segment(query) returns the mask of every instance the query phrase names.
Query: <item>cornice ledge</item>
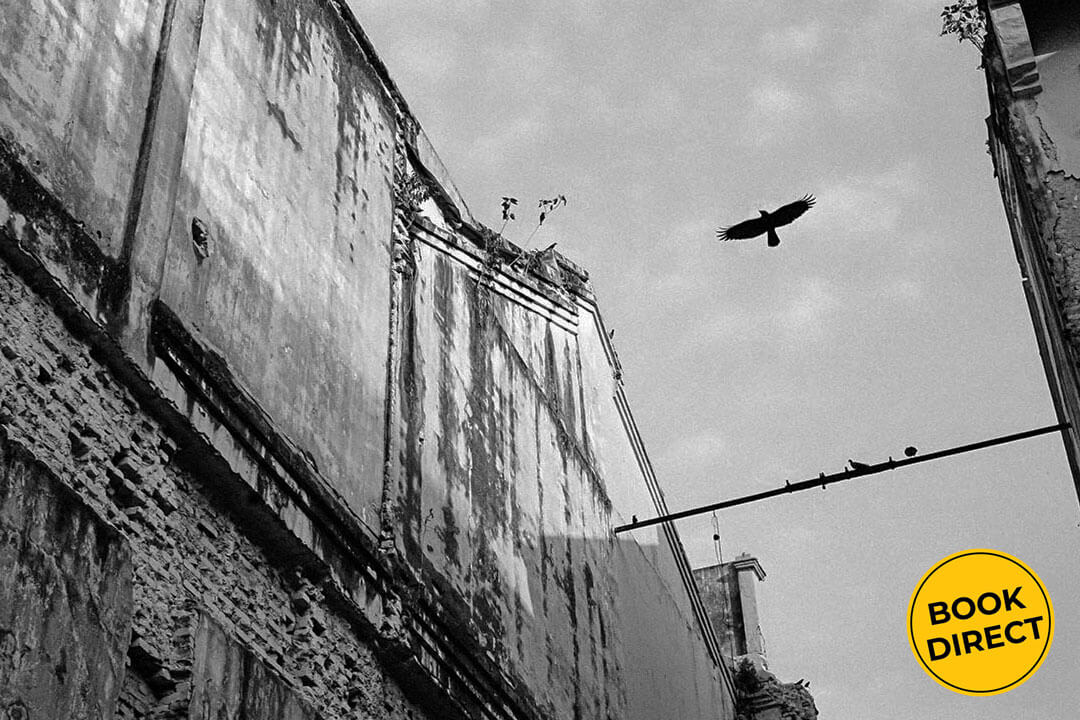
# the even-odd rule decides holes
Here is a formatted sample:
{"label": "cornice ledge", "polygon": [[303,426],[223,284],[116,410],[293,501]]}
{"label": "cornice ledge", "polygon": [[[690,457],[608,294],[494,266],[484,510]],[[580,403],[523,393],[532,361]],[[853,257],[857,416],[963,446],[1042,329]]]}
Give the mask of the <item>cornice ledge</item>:
{"label": "cornice ledge", "polygon": [[992,26],[994,39],[1005,65],[1007,79],[1014,96],[1018,98],[1032,97],[1042,91],[1041,83],[1027,25],[1020,2],[1016,0],[989,0],[987,5],[989,22]]}

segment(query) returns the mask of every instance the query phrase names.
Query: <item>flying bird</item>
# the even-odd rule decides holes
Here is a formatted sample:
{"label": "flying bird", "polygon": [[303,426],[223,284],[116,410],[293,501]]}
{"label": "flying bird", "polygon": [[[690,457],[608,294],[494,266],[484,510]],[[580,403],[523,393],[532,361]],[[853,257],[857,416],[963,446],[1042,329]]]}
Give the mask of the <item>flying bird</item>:
{"label": "flying bird", "polygon": [[717,229],[717,239],[726,241],[748,239],[767,234],[767,244],[770,248],[780,245],[780,240],[775,231],[777,227],[789,224],[813,207],[816,201],[813,195],[808,194],[801,199],[783,206],[771,213],[759,209],[760,217],[747,220],[725,228]]}

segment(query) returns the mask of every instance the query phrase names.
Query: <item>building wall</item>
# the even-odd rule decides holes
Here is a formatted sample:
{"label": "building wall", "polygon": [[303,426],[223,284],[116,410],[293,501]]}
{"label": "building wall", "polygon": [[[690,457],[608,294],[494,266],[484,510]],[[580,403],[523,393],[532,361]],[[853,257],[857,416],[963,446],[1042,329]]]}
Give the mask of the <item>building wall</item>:
{"label": "building wall", "polygon": [[1076,122],[1080,107],[1080,90],[1076,86],[1075,74],[1080,62],[1080,14],[1073,4],[1059,0],[1040,0],[1034,3],[1029,0],[1020,4],[1023,11],[1042,91],[1035,96],[1036,112],[1052,145],[1057,165],[1067,175],[1080,177],[1080,129]]}
{"label": "building wall", "polygon": [[993,0],[984,6],[990,20],[984,58],[991,109],[989,120],[990,147],[1051,392],[1060,422],[1072,424],[1062,434],[1077,488],[1080,494],[1080,363],[1080,210],[1076,207],[1080,191],[1080,135],[1075,121],[1080,108],[1080,89],[1075,80],[1076,67],[1080,64],[1080,13],[1073,2],[1019,2]]}
{"label": "building wall", "polygon": [[615,539],[612,525],[666,507],[621,386],[619,364],[583,271],[555,253],[524,255],[476,223],[349,10],[337,0],[128,0],[107,10],[82,0],[1,1],[0,89],[0,436],[68,488],[130,548],[131,606],[125,653],[127,670],[102,686],[101,717],[223,717],[732,718],[733,686],[672,525]]}
{"label": "building wall", "polygon": [[[158,297],[222,356],[281,430],[307,451],[311,463],[357,515],[377,517],[381,493],[389,292],[389,251],[392,210],[391,187],[395,119],[392,105],[368,63],[347,61],[354,41],[331,3],[307,0],[210,0],[205,4],[197,63]],[[193,249],[193,222],[205,223],[209,246],[205,258]]]}
{"label": "building wall", "polygon": [[4,0],[0,5],[5,20],[0,30],[0,51],[5,69],[0,80],[0,122],[4,140],[22,151],[22,159],[46,187],[82,224],[85,231],[108,257],[116,258],[121,252],[132,185],[137,168],[154,61],[160,45],[165,0],[132,0],[104,4],[91,0],[46,0],[31,2]]}
{"label": "building wall", "polygon": [[739,572],[729,563],[694,569],[695,576],[703,601],[709,609],[711,623],[718,638],[724,658],[733,659],[748,654],[747,641],[748,630],[744,622],[739,582]]}
{"label": "building wall", "polygon": [[130,549],[123,536],[105,522],[23,448],[13,444],[0,431],[0,562],[5,570],[0,576],[0,714],[4,718],[104,717],[111,709],[120,693],[132,616],[132,571]]}
{"label": "building wall", "polygon": [[[295,547],[263,529],[244,525],[266,523],[255,498],[241,494],[219,497],[230,478],[198,458],[183,456],[204,451],[196,446],[178,446],[174,435],[142,408],[137,398],[94,357],[89,347],[75,339],[55,312],[4,264],[0,268],[2,360],[0,364],[0,406],[5,454],[19,446],[78,494],[99,517],[116,528],[130,547],[132,614],[120,656],[130,658],[130,677],[120,703],[138,708],[139,685],[146,684],[154,708],[190,697],[193,654],[191,643],[200,614],[209,613],[234,639],[252,649],[275,674],[289,680],[330,718],[348,712],[352,703],[394,717],[407,717],[412,709],[397,681],[390,679],[357,618],[338,609],[326,598],[335,588],[305,574],[305,563]],[[54,642],[76,649],[89,642],[79,633]],[[98,603],[106,596],[94,590],[87,595]],[[14,609],[21,618],[27,606],[20,604]]]}
{"label": "building wall", "polygon": [[768,668],[761,628],[758,624],[758,614],[755,585],[765,579],[765,572],[756,559],[744,553],[734,560],[693,570],[703,599],[717,632],[725,660],[732,664],[736,694],[736,717],[740,720],[816,720],[818,712],[805,680],[789,683],[780,682]]}

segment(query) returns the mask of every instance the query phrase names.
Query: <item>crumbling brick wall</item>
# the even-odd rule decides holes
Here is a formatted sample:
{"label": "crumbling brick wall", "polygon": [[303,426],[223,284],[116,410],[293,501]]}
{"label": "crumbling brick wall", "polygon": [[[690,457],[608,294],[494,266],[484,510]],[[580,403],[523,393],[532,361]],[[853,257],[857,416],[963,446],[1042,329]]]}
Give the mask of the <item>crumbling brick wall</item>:
{"label": "crumbling brick wall", "polygon": [[304,578],[303,571],[247,538],[222,506],[212,500],[198,478],[176,466],[172,440],[79,341],[75,340],[53,310],[0,262],[0,428],[6,449],[16,442],[77,491],[106,522],[119,529],[130,544],[134,609],[131,626],[129,678],[123,682],[120,717],[140,717],[148,709],[159,713],[184,702],[191,692],[193,637],[202,612],[243,643],[277,680],[326,718],[351,716],[397,718],[426,717],[391,679],[352,623],[325,603],[319,585]]}
{"label": "crumbling brick wall", "polygon": [[125,660],[132,613],[132,567],[130,549],[123,535],[109,525],[23,447],[10,440],[0,426],[0,569],[0,699],[0,718],[110,718],[125,674]]}

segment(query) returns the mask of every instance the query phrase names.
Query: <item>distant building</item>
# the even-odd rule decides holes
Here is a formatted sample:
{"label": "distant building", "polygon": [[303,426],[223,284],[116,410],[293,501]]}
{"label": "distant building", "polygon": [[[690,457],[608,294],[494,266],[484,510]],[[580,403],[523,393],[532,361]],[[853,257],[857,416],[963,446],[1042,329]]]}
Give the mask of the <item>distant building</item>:
{"label": "distant building", "polygon": [[991,110],[988,120],[990,149],[1012,235],[1032,319],[1058,421],[1072,424],[1062,435],[1074,481],[1080,494],[1080,267],[1080,37],[1080,6],[1074,0],[981,0],[988,23],[984,60]]}
{"label": "distant building", "polygon": [[818,713],[806,682],[782,683],[769,671],[756,600],[756,585],[767,576],[757,559],[744,553],[731,561],[694,570],[694,575],[720,644],[725,660],[730,663],[735,678],[737,710],[740,720],[816,720]]}

